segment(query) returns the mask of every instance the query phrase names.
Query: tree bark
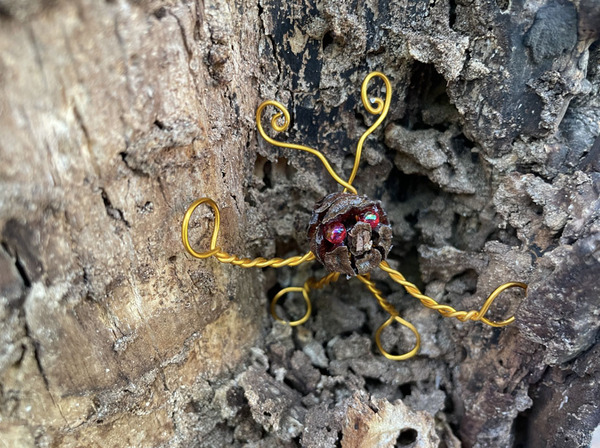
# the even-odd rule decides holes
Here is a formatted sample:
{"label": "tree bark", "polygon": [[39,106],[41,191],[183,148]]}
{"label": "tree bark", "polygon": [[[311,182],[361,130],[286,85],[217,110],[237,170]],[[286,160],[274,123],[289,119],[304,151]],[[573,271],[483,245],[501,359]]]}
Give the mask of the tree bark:
{"label": "tree bark", "polygon": [[[588,446],[600,419],[598,286],[600,230],[600,2],[532,2],[494,0],[376,1],[182,1],[0,0],[0,446],[21,447],[411,446],[484,447]],[[378,286],[422,335],[420,355],[402,363],[386,360],[376,350],[372,334],[387,317],[367,290],[345,279],[312,294],[313,316],[304,326],[291,328],[272,321],[266,304],[279,289],[325,273],[317,263],[291,268],[247,269],[187,255],[180,241],[184,210],[198,197],[212,197],[222,210],[218,246],[240,256],[286,257],[307,252],[306,228],[315,202],[340,188],[311,154],[270,146],[257,135],[254,117],[259,102],[274,98],[287,106],[293,116],[291,129],[276,138],[321,149],[342,179],[349,176],[357,140],[373,121],[360,102],[360,82],[373,69],[386,73],[393,85],[393,104],[385,124],[368,139],[355,185],[360,193],[384,202],[395,235],[389,262],[433,298],[459,309],[479,309],[492,289],[507,281],[528,282],[527,296],[508,290],[494,303],[493,319],[516,315],[516,323],[501,329],[445,318],[423,307],[380,272],[372,274]],[[201,206],[191,221],[192,244],[207,250],[214,216]],[[392,327],[383,333],[387,349],[401,352],[411,345],[410,334]],[[292,317],[302,306],[290,297],[283,306]]]}

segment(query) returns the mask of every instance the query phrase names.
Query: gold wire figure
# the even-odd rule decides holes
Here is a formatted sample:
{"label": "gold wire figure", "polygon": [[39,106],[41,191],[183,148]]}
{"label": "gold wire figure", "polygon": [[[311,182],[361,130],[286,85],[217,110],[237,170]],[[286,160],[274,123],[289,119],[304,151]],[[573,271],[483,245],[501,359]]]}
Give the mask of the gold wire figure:
{"label": "gold wire figure", "polygon": [[[379,72],[372,72],[363,81],[361,89],[361,97],[363,105],[370,114],[380,116],[361,137],[357,145],[353,168],[347,182],[338,176],[322,153],[306,146],[274,140],[265,133],[261,123],[263,110],[270,105],[279,110],[271,119],[271,127],[278,132],[286,131],[290,123],[289,111],[278,101],[265,101],[258,108],[256,114],[256,124],[259,132],[266,141],[275,146],[306,151],[316,156],[322,163],[330,175],[344,188],[343,192],[327,196],[321,203],[332,197],[358,202],[368,200],[358,197],[356,189],[352,185],[357,173],[363,146],[366,139],[384,120],[389,110],[392,92],[391,84],[386,76]],[[323,255],[312,250],[301,256],[267,259],[261,257],[253,259],[241,258],[223,251],[216,245],[220,226],[220,213],[217,205],[211,198],[203,197],[192,203],[185,213],[182,225],[182,241],[187,251],[195,258],[204,259],[213,256],[221,262],[241,266],[245,268],[295,266],[318,259],[331,271],[333,270],[323,259]],[[372,292],[380,306],[391,316],[375,331],[375,341],[378,348],[385,357],[392,360],[404,360],[412,357],[418,352],[420,345],[420,337],[416,328],[410,323],[400,317],[398,311],[384,298],[371,279],[369,273],[363,271],[372,268],[358,269],[352,264],[353,272],[343,272],[350,275],[355,275]],[[384,255],[380,258],[376,258],[379,268],[388,273],[391,279],[403,286],[410,295],[416,298],[426,307],[437,311],[445,317],[454,317],[464,322],[468,320],[479,321],[494,327],[503,327],[514,321],[514,316],[498,322],[487,319],[485,315],[497,296],[508,288],[517,287],[527,290],[527,285],[519,282],[508,282],[497,288],[485,301],[480,310],[459,311],[447,305],[440,304],[433,299],[425,295],[413,284],[407,281],[401,273],[391,268],[385,260],[390,244],[384,249],[379,248],[378,253]],[[308,320],[312,309],[309,293],[311,289],[319,289],[338,280],[341,272],[331,272],[319,280],[311,278],[301,287],[287,287],[276,294],[270,305],[270,312],[276,320],[294,326],[300,325]],[[194,210],[202,204],[206,204],[212,208],[215,218],[209,251],[198,252],[191,247],[188,234],[189,222]],[[409,329],[415,334],[416,341],[413,349],[401,355],[390,354],[383,347],[381,341],[381,332],[395,321]],[[302,318],[294,321],[285,321],[277,315],[276,306],[280,298],[290,292],[301,292],[306,304],[306,312]],[[369,82],[375,77],[381,78],[385,85],[385,101],[380,98],[368,98],[367,90]],[[338,234],[328,235],[335,244],[325,243],[331,248],[346,247],[345,242],[338,242],[339,238],[346,235],[345,228],[332,230]],[[373,233],[380,232],[375,241],[382,240],[384,232],[379,224],[379,216],[370,216]],[[342,265],[347,266],[351,265],[343,257],[354,257],[342,248]],[[380,203],[371,201],[375,208],[380,207]],[[369,233],[368,226],[361,223],[364,230]],[[376,217],[378,223],[372,223]]]}

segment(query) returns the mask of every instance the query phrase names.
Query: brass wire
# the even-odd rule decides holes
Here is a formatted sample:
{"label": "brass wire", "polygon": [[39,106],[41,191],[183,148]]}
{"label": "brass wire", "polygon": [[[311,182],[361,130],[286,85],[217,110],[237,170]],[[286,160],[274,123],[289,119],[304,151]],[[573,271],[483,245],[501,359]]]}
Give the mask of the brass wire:
{"label": "brass wire", "polygon": [[519,287],[526,290],[528,285],[518,282],[509,282],[502,285],[495,289],[488,297],[479,311],[474,310],[468,311],[458,311],[450,306],[440,304],[433,299],[425,295],[413,284],[407,281],[401,273],[391,268],[387,262],[384,261],[380,263],[380,268],[387,273],[396,282],[403,286],[410,295],[416,298],[426,307],[437,311],[445,317],[456,318],[464,322],[468,320],[480,321],[493,327],[501,327],[512,323],[515,319],[514,315],[500,322],[492,321],[484,317],[489,308],[500,293],[509,288],[515,287]]}
{"label": "brass wire", "polygon": [[[364,143],[367,137],[383,122],[390,108],[392,89],[388,78],[380,72],[372,72],[364,80],[361,87],[361,99],[366,110],[373,115],[379,115],[378,119],[364,132],[358,142],[352,171],[347,183],[336,173],[322,153],[312,148],[297,144],[280,142],[268,136],[262,126],[262,114],[266,107],[271,106],[279,111],[271,117],[270,123],[275,132],[283,132],[288,128],[291,121],[289,112],[281,103],[271,100],[263,102],[256,111],[256,125],[261,136],[269,143],[278,147],[301,150],[316,156],[331,176],[347,191],[357,194],[357,190],[352,185],[357,173]],[[217,246],[217,241],[221,223],[219,207],[211,198],[203,197],[193,202],[186,211],[182,224],[182,241],[187,252],[195,258],[204,259],[214,256],[218,261],[247,268],[256,267],[271,267],[296,266],[315,259],[315,255],[310,251],[302,256],[266,259],[262,257],[253,259],[240,257],[227,253]],[[390,316],[375,332],[375,343],[384,357],[397,361],[409,359],[417,353],[420,347],[420,336],[416,328],[409,322],[401,318],[395,307],[384,298],[368,275],[358,275],[357,277],[375,297],[378,303]],[[384,260],[379,266],[394,281],[400,284],[412,296],[416,298],[426,307],[437,311],[445,317],[454,317],[464,322],[469,320],[482,322],[493,327],[500,327],[510,324],[515,320],[514,315],[500,322],[487,319],[485,315],[496,298],[506,289],[517,287],[527,290],[527,285],[519,282],[508,282],[498,287],[488,296],[480,310],[459,311],[447,305],[440,304],[433,299],[425,295],[412,283],[408,282],[401,273],[391,268]],[[312,308],[309,292],[314,289],[319,289],[338,280],[341,273],[333,272],[318,280],[311,278],[301,287],[287,287],[278,292],[272,300],[270,306],[270,312],[275,320],[294,326],[300,325],[306,322],[310,316]],[[197,252],[192,246],[189,240],[189,223],[195,210],[202,204],[210,206],[214,214],[214,224],[208,251]],[[416,339],[413,349],[404,354],[393,355],[384,349],[381,340],[383,330],[395,322],[400,324],[412,331]],[[299,320],[287,321],[278,316],[275,306],[286,293],[301,292],[306,304],[306,312]],[[368,97],[368,84],[375,77],[380,78],[385,84],[385,99]]]}
{"label": "brass wire", "polygon": [[[302,145],[291,143],[286,143],[275,140],[267,135],[262,126],[262,111],[268,106],[272,106],[279,110],[271,119],[271,125],[275,131],[282,132],[286,130],[291,122],[288,110],[279,102],[273,100],[269,100],[263,102],[258,108],[256,114],[256,122],[258,130],[262,137],[269,143],[278,147],[296,149],[308,152],[316,156],[322,163],[328,172],[340,185],[344,186],[346,190],[350,190],[352,193],[357,194],[357,190],[338,176],[322,153],[312,148]],[[278,123],[283,115],[285,121],[280,126]]]}
{"label": "brass wire", "polygon": [[[361,87],[361,96],[362,102],[365,108],[370,114],[375,115],[380,114],[379,118],[362,135],[358,142],[355,157],[353,168],[347,184],[351,185],[354,180],[357,173],[364,143],[366,139],[383,121],[387,115],[391,103],[392,89],[389,79],[383,73],[375,71],[369,74],[364,80]],[[370,80],[375,77],[382,79],[386,88],[386,96],[385,101],[379,98],[368,98],[368,85]],[[377,104],[377,107],[373,107],[372,103]],[[347,191],[347,187],[344,191]]]}
{"label": "brass wire", "polygon": [[[340,273],[333,272],[318,280],[311,278],[305,282],[302,287],[288,287],[281,290],[275,295],[270,304],[270,311],[275,320],[293,326],[301,325],[307,321],[312,311],[312,307],[309,295],[309,291],[312,289],[320,289],[329,284],[338,280]],[[306,312],[303,317],[295,321],[287,321],[279,317],[276,311],[276,306],[280,298],[290,292],[302,292],[306,305]]]}
{"label": "brass wire", "polygon": [[[182,224],[182,241],[186,249],[193,257],[201,259],[207,258],[213,256],[223,263],[228,263],[246,268],[257,267],[273,267],[277,268],[285,266],[297,266],[305,262],[315,260],[314,254],[310,251],[302,256],[296,256],[285,259],[279,258],[266,259],[262,257],[254,258],[256,259],[241,258],[223,251],[216,246],[217,239],[220,228],[220,212],[216,203],[211,198],[203,197],[193,202],[186,211]],[[212,209],[215,217],[213,231],[211,237],[210,250],[203,252],[198,252],[192,248],[189,238],[189,222],[193,213],[197,207],[204,203],[208,204]]]}
{"label": "brass wire", "polygon": [[[420,336],[416,328],[409,322],[401,318],[398,312],[393,305],[386,300],[381,294],[381,291],[377,289],[374,282],[370,280],[370,275],[358,275],[357,278],[366,285],[370,292],[374,295],[380,305],[391,317],[383,323],[376,331],[375,336],[375,341],[378,348],[382,355],[388,359],[396,361],[406,360],[414,356],[418,351],[420,347]],[[381,334],[383,330],[394,322],[397,322],[411,330],[415,336],[416,340],[414,348],[403,355],[392,355],[383,348],[381,341]]]}

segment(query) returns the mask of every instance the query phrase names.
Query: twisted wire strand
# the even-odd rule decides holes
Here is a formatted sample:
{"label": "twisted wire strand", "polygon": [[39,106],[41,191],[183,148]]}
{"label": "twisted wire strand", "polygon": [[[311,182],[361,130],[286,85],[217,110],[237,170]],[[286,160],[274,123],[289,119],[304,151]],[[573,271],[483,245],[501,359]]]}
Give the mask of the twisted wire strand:
{"label": "twisted wire strand", "polygon": [[381,291],[377,289],[374,282],[370,279],[370,275],[358,275],[357,277],[369,290],[373,294],[377,300],[382,309],[392,316],[398,316],[399,314],[395,307],[383,297]]}
{"label": "twisted wire strand", "polygon": [[[291,326],[295,326],[300,325],[306,322],[310,316],[312,311],[312,305],[310,299],[309,293],[311,289],[320,289],[338,280],[340,273],[336,272],[333,272],[318,280],[311,278],[306,281],[302,287],[288,287],[279,291],[272,300],[270,306],[270,312],[274,319],[280,322],[285,323]],[[305,301],[306,307],[306,313],[300,319],[293,321],[287,321],[278,316],[276,310],[276,306],[280,298],[291,292],[301,292]]]}
{"label": "twisted wire strand", "polygon": [[380,268],[388,274],[396,282],[403,286],[408,293],[419,300],[425,307],[436,310],[445,317],[456,318],[464,322],[468,320],[476,321],[480,321],[493,327],[502,327],[512,323],[515,319],[514,315],[500,322],[487,319],[485,315],[494,301],[500,293],[509,288],[518,287],[526,290],[528,285],[518,282],[509,282],[502,285],[495,289],[486,300],[480,310],[458,311],[451,306],[440,304],[433,299],[425,295],[412,283],[408,282],[401,273],[391,268],[387,262],[384,261],[380,263]]}
{"label": "twisted wire strand", "polygon": [[306,287],[310,290],[311,289],[315,290],[317,289],[321,289],[326,286],[332,283],[336,282],[341,274],[338,272],[332,272],[318,280],[311,278],[305,283]]}
{"label": "twisted wire strand", "polygon": [[[364,80],[361,87],[361,97],[363,105],[368,112],[373,115],[380,115],[378,119],[365,131],[359,140],[356,150],[353,168],[347,184],[352,184],[358,171],[361,156],[364,143],[366,139],[383,121],[387,115],[391,104],[392,89],[390,81],[383,73],[375,71],[370,73]],[[386,88],[385,101],[378,97],[369,99],[368,96],[368,83],[375,77],[380,78],[384,83]],[[348,190],[347,186],[344,191]]]}
{"label": "twisted wire strand", "polygon": [[[193,202],[186,211],[182,224],[182,241],[185,248],[194,258],[204,259],[213,256],[223,263],[228,263],[246,268],[257,267],[273,267],[278,268],[284,266],[297,266],[305,262],[311,261],[315,259],[314,255],[311,251],[301,256],[296,256],[284,259],[280,258],[267,259],[263,257],[259,257],[254,259],[245,258],[241,258],[223,251],[216,246],[221,221],[219,208],[213,200],[207,197],[203,197]],[[189,222],[194,211],[202,204],[208,204],[212,209],[215,217],[213,231],[211,236],[210,249],[204,252],[197,252],[191,245],[189,238]]]}
{"label": "twisted wire strand", "polygon": [[[358,275],[357,277],[369,290],[375,297],[377,299],[378,303],[390,316],[376,331],[375,336],[376,345],[383,356],[391,360],[399,361],[408,359],[414,356],[418,351],[420,347],[420,336],[417,329],[409,322],[401,318],[396,308],[383,297],[381,291],[376,288],[375,283],[371,280],[369,275]],[[381,335],[383,330],[394,322],[396,322],[406,327],[412,331],[416,339],[413,349],[401,355],[393,355],[384,349],[381,340]]]}
{"label": "twisted wire strand", "polygon": [[284,259],[282,258],[277,258],[267,259],[260,257],[254,259],[244,258],[240,258],[234,255],[219,251],[214,255],[221,263],[227,263],[247,268],[257,267],[261,268],[266,267],[272,267],[277,268],[285,266],[297,266],[305,262],[314,260],[315,258],[314,254],[310,251],[301,256],[295,256]]}
{"label": "twisted wire strand", "polygon": [[[357,194],[357,190],[348,183],[339,177],[326,158],[321,152],[312,148],[302,145],[291,143],[286,143],[278,141],[268,136],[264,130],[262,124],[262,113],[267,106],[272,106],[280,111],[271,118],[270,122],[273,129],[278,132],[283,132],[288,128],[291,121],[289,111],[280,103],[273,100],[269,100],[261,103],[256,112],[256,125],[261,136],[269,143],[278,147],[294,149],[305,151],[316,156],[321,162],[330,175],[341,185],[345,187],[345,191],[349,189],[352,193]],[[284,118],[283,124],[279,124],[279,119]]]}

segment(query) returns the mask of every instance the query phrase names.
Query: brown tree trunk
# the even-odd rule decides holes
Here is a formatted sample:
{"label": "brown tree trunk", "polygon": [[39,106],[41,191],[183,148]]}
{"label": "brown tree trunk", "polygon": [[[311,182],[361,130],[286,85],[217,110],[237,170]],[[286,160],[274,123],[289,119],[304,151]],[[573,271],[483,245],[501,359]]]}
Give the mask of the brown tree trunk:
{"label": "brown tree trunk", "polygon": [[[599,295],[600,87],[599,2],[455,1],[191,1],[0,0],[0,447],[372,446],[585,447],[600,420]],[[393,225],[394,243],[389,262],[431,296],[458,309],[478,309],[495,286],[513,280],[529,283],[527,297],[508,291],[495,302],[492,318],[516,315],[516,323],[501,329],[449,319],[423,307],[382,274],[373,274],[378,286],[422,334],[420,355],[399,363],[382,358],[373,343],[373,332],[387,318],[370,293],[353,278],[312,294],[313,316],[303,327],[292,328],[273,322],[266,304],[278,289],[324,274],[317,263],[294,268],[248,269],[190,257],[181,245],[180,227],[185,209],[198,197],[209,196],[219,204],[222,217],[219,247],[241,256],[287,257],[307,252],[306,227],[315,201],[340,188],[312,155],[272,147],[257,136],[253,115],[262,99],[277,99],[294,115],[291,130],[277,138],[320,148],[343,179],[348,177],[357,139],[373,121],[360,102],[361,81],[372,69],[386,73],[394,89],[392,108],[383,126],[368,139],[355,185],[360,193],[383,201]],[[213,221],[209,208],[199,208],[190,224],[194,246],[207,248]],[[400,351],[411,344],[400,329],[383,332],[388,349]],[[294,299],[284,303],[294,315]]]}

